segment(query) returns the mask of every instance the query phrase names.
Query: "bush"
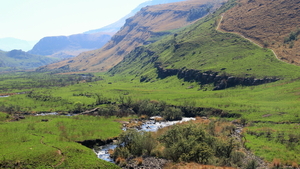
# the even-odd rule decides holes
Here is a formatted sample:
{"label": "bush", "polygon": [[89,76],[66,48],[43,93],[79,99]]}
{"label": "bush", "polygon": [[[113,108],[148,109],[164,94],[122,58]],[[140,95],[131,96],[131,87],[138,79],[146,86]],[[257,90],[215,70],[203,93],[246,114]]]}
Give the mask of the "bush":
{"label": "bush", "polygon": [[135,102],[137,103],[132,104],[133,106],[133,110],[139,114],[140,115],[144,115],[151,116],[158,115],[160,111],[159,112],[160,108],[157,103],[154,103],[149,100],[142,100],[140,101]]}
{"label": "bush", "polygon": [[256,169],[258,166],[257,162],[254,160],[250,160],[252,161],[249,161],[245,167],[245,169]]}
{"label": "bush", "polygon": [[159,138],[159,141],[163,143],[165,146],[164,154],[166,158],[171,159],[174,161],[185,161],[189,162],[191,161],[203,163],[207,163],[213,154],[213,149],[206,143],[211,141],[211,140],[204,130],[198,126],[191,124],[180,126],[176,125]]}
{"label": "bush", "polygon": [[124,151],[126,152],[125,155],[127,155],[128,156],[123,156],[121,157],[126,158],[129,156],[128,155],[127,152],[132,155],[137,156],[146,155],[150,155],[152,151],[156,146],[157,145],[155,140],[151,135],[149,132],[139,131],[138,131],[134,129],[128,129],[127,131],[123,132],[120,136],[118,140],[118,146],[113,154],[114,159],[115,158],[119,157],[124,154]]}
{"label": "bush", "polygon": [[169,107],[165,109],[162,113],[164,119],[167,120],[171,121],[174,120],[181,120],[182,118],[183,113],[182,113],[181,109],[172,107]]}

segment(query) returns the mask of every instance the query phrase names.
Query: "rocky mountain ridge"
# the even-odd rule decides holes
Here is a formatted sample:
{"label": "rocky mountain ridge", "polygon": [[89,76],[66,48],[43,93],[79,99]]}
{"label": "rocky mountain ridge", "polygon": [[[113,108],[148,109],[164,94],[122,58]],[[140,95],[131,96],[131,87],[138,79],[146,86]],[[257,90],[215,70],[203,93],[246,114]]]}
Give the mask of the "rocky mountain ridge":
{"label": "rocky mountain ridge", "polygon": [[118,21],[102,28],[93,30],[87,31],[81,34],[77,34],[68,36],[57,36],[45,37],[40,40],[33,48],[29,53],[34,54],[48,56],[53,57],[61,59],[64,59],[76,56],[83,52],[98,49],[105,45],[115,33],[119,31],[126,21],[126,19],[134,15],[143,7],[150,5],[162,4],[166,3],[184,1],[182,0],[167,0],[163,1],[155,0],[150,0],[152,1],[147,1],[141,4],[127,15],[122,18]]}
{"label": "rocky mountain ridge", "polygon": [[57,69],[63,67],[67,67],[71,70],[86,71],[92,72],[99,71],[105,71],[122,61],[123,57],[135,48],[142,45],[150,43],[152,42],[148,40],[154,36],[161,36],[169,34],[174,30],[188,25],[193,23],[200,18],[220,7],[224,1],[220,0],[213,1],[205,0],[198,1],[194,0],[190,0],[188,1],[151,6],[149,6],[144,8],[133,17],[127,19],[125,24],[118,33],[115,34],[112,38],[103,48],[96,50],[82,53],[77,57],[70,59],[44,67],[38,70]]}

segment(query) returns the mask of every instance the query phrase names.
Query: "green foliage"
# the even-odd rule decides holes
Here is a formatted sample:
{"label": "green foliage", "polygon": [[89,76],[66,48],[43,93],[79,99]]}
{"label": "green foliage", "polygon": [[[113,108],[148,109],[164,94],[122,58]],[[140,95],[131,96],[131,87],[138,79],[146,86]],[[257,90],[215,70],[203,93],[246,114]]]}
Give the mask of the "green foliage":
{"label": "green foliage", "polygon": [[252,161],[249,161],[245,167],[245,169],[256,169],[258,166],[257,162],[254,160],[250,160]]}
{"label": "green foliage", "polygon": [[[157,139],[165,146],[163,156],[176,162],[197,162],[197,163],[214,165],[223,166],[242,166],[242,160],[245,155],[237,150],[238,144],[232,139],[228,137],[227,131],[222,131],[222,134],[212,134],[206,131],[210,130],[209,126],[192,123],[186,124],[173,126]],[[220,126],[224,122],[217,122]]]}
{"label": "green foliage", "polygon": [[295,32],[291,32],[288,37],[285,37],[284,42],[285,43],[291,42],[298,39],[297,38],[297,37],[300,33],[300,29],[299,29]]}
{"label": "green foliage", "polygon": [[172,107],[169,107],[165,109],[162,113],[164,119],[167,120],[171,121],[174,120],[181,120],[183,115],[183,111],[182,113],[181,109]]}
{"label": "green foliage", "polygon": [[284,38],[284,43],[289,43],[289,48],[293,48],[294,44],[294,41],[297,40],[298,40],[298,36],[300,33],[300,28],[296,28],[298,29],[294,32],[292,31],[289,35],[289,36]]}
{"label": "green foliage", "polygon": [[145,155],[150,155],[152,151],[156,146],[157,145],[155,140],[151,135],[149,132],[139,131],[138,131],[134,129],[128,129],[128,130],[124,132],[119,136],[118,141],[118,146],[114,152],[113,156],[115,159],[119,157],[123,158],[127,158],[131,155],[138,157],[138,156]]}
{"label": "green foliage", "polygon": [[166,157],[170,158],[174,161],[193,161],[203,163],[207,163],[210,158],[213,154],[213,149],[206,144],[210,141],[211,141],[211,138],[206,134],[204,130],[194,125],[190,124],[183,127],[179,126],[175,126],[165,134],[160,137],[159,140],[160,142],[164,143],[165,147],[165,153]]}

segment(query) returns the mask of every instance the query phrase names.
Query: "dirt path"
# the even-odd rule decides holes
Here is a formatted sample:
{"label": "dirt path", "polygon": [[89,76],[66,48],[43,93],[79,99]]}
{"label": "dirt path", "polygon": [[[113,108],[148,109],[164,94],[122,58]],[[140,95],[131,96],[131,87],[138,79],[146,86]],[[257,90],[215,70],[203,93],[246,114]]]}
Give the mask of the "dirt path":
{"label": "dirt path", "polygon": [[[243,37],[243,38],[248,40],[254,44],[261,48],[263,48],[263,46],[261,46],[261,45],[246,37],[240,33],[236,32],[228,32],[224,30],[223,31],[220,27],[220,25],[223,19],[224,14],[225,13],[221,14],[221,18],[216,28],[217,31],[224,33],[232,33],[240,36]],[[275,53],[273,49],[267,48],[270,49],[278,60],[284,63],[288,63],[280,59],[279,58],[276,53]]]}
{"label": "dirt path", "polygon": [[44,140],[44,136],[40,136],[35,134],[31,134],[38,137],[41,137],[40,142],[40,143],[44,145],[52,148],[57,149],[57,153],[62,156],[62,157],[58,164],[54,165],[51,166],[53,167],[57,167],[62,164],[65,160],[65,156],[61,150],[60,148],[54,146],[50,146],[46,144],[43,140]]}

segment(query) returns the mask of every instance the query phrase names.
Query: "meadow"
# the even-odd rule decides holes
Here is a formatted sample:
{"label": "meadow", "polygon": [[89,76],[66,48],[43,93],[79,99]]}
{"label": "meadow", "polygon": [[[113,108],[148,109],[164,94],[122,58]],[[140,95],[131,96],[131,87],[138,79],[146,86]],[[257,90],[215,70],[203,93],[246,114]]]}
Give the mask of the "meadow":
{"label": "meadow", "polygon": [[[61,168],[95,168],[100,167],[119,168],[113,164],[98,159],[92,150],[76,142],[79,141],[99,139],[104,140],[118,136],[121,132],[121,126],[114,117],[108,118],[85,116],[76,116],[72,117],[64,116],[26,116],[26,119],[12,122],[7,121],[12,118],[6,116],[8,114],[0,113],[1,122],[0,135],[1,138],[0,143],[0,168],[46,168],[50,167]],[[50,121],[46,122],[41,120],[46,119]]]}
{"label": "meadow", "polygon": [[[32,114],[46,112],[57,112],[65,114],[81,112],[95,108],[121,104],[124,99],[137,103],[142,100],[149,100],[153,102],[164,102],[168,105],[221,109],[223,113],[233,114],[227,120],[240,122],[244,127],[245,147],[266,161],[296,166],[300,164],[299,153],[299,130],[300,68],[296,66],[279,61],[269,49],[259,47],[247,40],[235,34],[219,32],[215,29],[220,19],[220,14],[235,5],[234,1],[230,1],[218,10],[192,25],[149,45],[137,48],[124,58],[124,60],[106,73],[55,74],[58,72],[20,72],[0,75],[0,95],[15,93],[14,95],[0,98],[0,111],[6,112],[10,115],[17,113],[23,113]],[[117,136],[121,132],[118,123],[113,123],[114,119],[104,119],[100,117],[87,117],[83,116],[67,117],[49,117],[49,123],[41,123],[41,117],[26,116],[27,119],[16,122],[1,122],[1,129],[5,135],[1,136],[7,145],[12,144],[14,145],[1,148],[7,155],[3,161],[11,160],[17,162],[16,156],[20,156],[23,161],[27,155],[12,148],[22,144],[27,149],[33,148],[33,145],[44,147],[51,152],[53,157],[44,162],[49,166],[54,166],[60,163],[61,155],[57,153],[59,149],[63,152],[71,152],[69,158],[72,162],[64,163],[58,166],[80,165],[72,160],[87,161],[78,159],[92,158],[91,165],[98,164],[109,165],[93,157],[92,151],[74,142],[87,139],[105,139]],[[251,77],[257,78],[274,77],[279,78],[279,81],[255,86],[244,86],[240,85],[222,90],[213,91],[214,84],[203,84],[193,81],[185,81],[175,75],[162,78],[158,77],[157,70],[154,65],[159,62],[165,69],[192,69],[217,72],[226,75],[244,78]],[[99,126],[112,123],[112,132],[106,127],[99,129]],[[8,115],[0,113],[0,119],[5,120]],[[9,136],[13,133],[22,133],[17,135]],[[26,92],[22,94],[15,94],[19,92]],[[75,153],[83,155],[77,157]],[[213,116],[208,113],[209,119]],[[10,142],[14,137],[16,141]],[[141,79],[147,79],[142,83]],[[58,149],[50,146],[60,147]],[[39,150],[41,154],[46,153]]]}
{"label": "meadow", "polygon": [[[179,79],[175,76],[169,77],[155,82],[141,83],[137,80],[131,80],[133,76],[115,76],[111,77],[105,74],[95,74],[104,80],[93,82],[88,82],[82,81],[77,84],[61,87],[57,87],[37,88],[31,91],[36,94],[39,94],[42,99],[44,95],[53,98],[61,98],[58,100],[40,100],[33,97],[28,97],[28,94],[11,95],[10,97],[0,98],[2,106],[9,106],[17,108],[21,112],[33,113],[52,112],[68,113],[75,109],[79,102],[82,110],[105,106],[96,104],[97,96],[104,100],[120,103],[120,98],[130,98],[134,101],[149,99],[160,101],[164,101],[169,105],[174,105],[189,106],[221,109],[225,112],[232,114],[241,114],[240,120],[243,120],[250,125],[244,130],[256,130],[261,127],[263,132],[273,130],[273,137],[277,137],[278,133],[285,132],[286,144],[289,139],[289,134],[296,134],[296,138],[300,137],[298,131],[299,130],[298,123],[300,123],[298,102],[300,90],[299,86],[300,81],[292,79],[256,86],[239,86],[218,91],[204,90],[196,83],[185,82]],[[299,163],[299,157],[297,156],[299,148],[299,141],[293,144],[293,149],[289,148],[288,145],[277,142],[276,139],[270,140],[264,137],[257,137],[245,132],[246,146],[259,156],[270,162],[274,159],[281,159],[283,164]],[[53,117],[49,124],[51,124],[56,125],[57,133],[54,129],[56,141],[60,139],[70,141],[77,141],[88,138],[82,134],[89,130],[92,138],[107,138],[111,136],[93,135],[94,132],[100,132],[93,129],[94,126],[87,128],[90,124],[81,129],[75,126],[70,129],[66,138],[62,137],[57,126],[60,120]],[[37,125],[33,128],[39,129],[42,134],[49,130],[43,130],[42,126]],[[67,117],[61,121],[66,124],[70,117]],[[88,119],[84,122],[93,121],[94,116]],[[28,139],[34,136],[28,135],[22,139]],[[28,128],[28,123],[26,127],[19,127],[23,129]],[[24,122],[13,122],[14,124],[23,123]],[[266,129],[261,125],[268,125]],[[233,117],[228,119],[231,120],[237,119]],[[43,117],[38,117],[37,122]],[[117,131],[112,136],[118,135]],[[42,125],[48,124],[39,122]],[[3,114],[1,118],[6,118]],[[277,153],[280,149],[282,153]],[[83,125],[78,123],[79,127]],[[98,124],[102,124],[100,120]],[[284,132],[283,130],[289,126]]]}

